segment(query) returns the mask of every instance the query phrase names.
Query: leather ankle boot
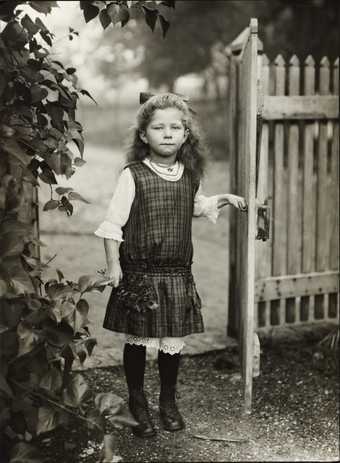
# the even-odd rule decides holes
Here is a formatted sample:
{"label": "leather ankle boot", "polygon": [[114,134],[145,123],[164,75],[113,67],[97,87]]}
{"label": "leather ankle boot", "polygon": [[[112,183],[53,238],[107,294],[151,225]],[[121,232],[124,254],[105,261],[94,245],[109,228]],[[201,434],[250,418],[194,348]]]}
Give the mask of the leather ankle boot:
{"label": "leather ankle boot", "polygon": [[161,391],[159,399],[159,404],[160,416],[164,429],[172,432],[184,429],[185,424],[181,415],[178,409],[175,398],[175,388],[170,388],[165,390]]}
{"label": "leather ankle boot", "polygon": [[143,391],[141,390],[137,390],[133,391],[130,391],[129,400],[129,407],[132,414],[135,419],[139,424],[138,426],[135,426],[131,429],[136,436],[145,438],[149,437],[153,437],[156,433],[148,408],[147,400]]}

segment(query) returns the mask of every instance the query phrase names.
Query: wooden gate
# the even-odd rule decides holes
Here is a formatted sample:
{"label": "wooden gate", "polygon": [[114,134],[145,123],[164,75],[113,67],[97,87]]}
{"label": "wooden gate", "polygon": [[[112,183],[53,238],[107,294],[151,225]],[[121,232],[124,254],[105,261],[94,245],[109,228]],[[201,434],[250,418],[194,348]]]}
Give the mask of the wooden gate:
{"label": "wooden gate", "polygon": [[[230,237],[230,285],[228,335],[240,336],[240,347],[245,395],[245,409],[250,412],[251,398],[251,381],[250,374],[252,362],[253,332],[267,332],[275,327],[294,326],[308,323],[339,322],[339,188],[338,184],[339,164],[339,88],[338,59],[331,65],[325,56],[317,67],[310,55],[301,66],[298,58],[294,55],[287,64],[280,54],[272,64],[262,52],[262,45],[252,28],[252,24],[231,45],[229,100],[229,145],[231,177],[231,192],[244,196],[245,143],[249,143],[244,111],[257,115],[257,135],[253,145],[256,149],[256,207],[249,206],[248,220],[252,223],[251,211],[256,210],[255,234],[264,240],[254,240],[255,259],[254,297],[245,316],[242,301],[245,282],[253,272],[252,266],[247,269],[241,256],[245,252],[240,213],[231,210]],[[251,36],[257,43],[257,72],[246,64],[246,50]],[[257,79],[257,86],[251,86],[252,96],[245,96],[245,72],[253,72],[253,78]],[[245,97],[250,105],[244,108]]]}

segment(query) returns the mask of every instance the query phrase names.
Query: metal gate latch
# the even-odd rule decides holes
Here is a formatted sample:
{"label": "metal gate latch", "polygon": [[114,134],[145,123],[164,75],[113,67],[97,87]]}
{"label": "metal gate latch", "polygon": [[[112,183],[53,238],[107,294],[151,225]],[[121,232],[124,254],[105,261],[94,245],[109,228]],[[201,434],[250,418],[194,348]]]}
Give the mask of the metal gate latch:
{"label": "metal gate latch", "polygon": [[262,204],[257,206],[257,225],[256,240],[260,240],[265,241],[269,239],[270,227],[270,208],[267,204]]}

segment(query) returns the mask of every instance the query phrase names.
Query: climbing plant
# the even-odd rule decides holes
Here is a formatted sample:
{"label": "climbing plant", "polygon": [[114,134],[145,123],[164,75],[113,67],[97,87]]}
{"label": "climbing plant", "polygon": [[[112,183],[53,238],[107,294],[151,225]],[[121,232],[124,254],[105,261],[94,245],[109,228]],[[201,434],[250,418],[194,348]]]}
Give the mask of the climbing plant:
{"label": "climbing plant", "polygon": [[[57,177],[71,178],[78,167],[85,165],[83,129],[77,118],[77,103],[82,96],[94,99],[87,90],[78,86],[75,69],[53,59],[51,52],[54,36],[41,19],[30,13],[30,8],[44,14],[51,14],[58,3],[54,1],[10,1],[0,2],[0,402],[1,462],[30,463],[42,461],[38,450],[33,444],[37,437],[67,423],[69,416],[76,416],[81,422],[103,432],[103,413],[117,426],[136,424],[124,409],[123,399],[113,394],[100,394],[95,397],[96,409],[86,414],[81,404],[88,396],[89,388],[81,374],[71,374],[72,364],[76,359],[83,363],[97,342],[88,331],[88,315],[90,308],[85,296],[90,292],[103,290],[108,283],[104,276],[81,275],[74,281],[66,280],[61,269],[56,269],[56,278],[45,278],[50,262],[41,262],[39,250],[41,245],[37,223],[38,201],[36,192],[41,182],[50,185],[51,197],[42,208],[72,215],[74,201],[86,201],[78,192],[58,184]],[[175,1],[118,1],[79,1],[80,12],[86,21],[99,20],[104,28],[120,23],[123,27],[136,12],[144,15],[146,23],[153,31],[158,21],[165,37],[169,24],[170,12],[175,6]],[[78,33],[70,26],[68,35],[72,38]],[[113,449],[106,448],[105,455],[113,455]],[[74,156],[72,145],[79,152]]]}

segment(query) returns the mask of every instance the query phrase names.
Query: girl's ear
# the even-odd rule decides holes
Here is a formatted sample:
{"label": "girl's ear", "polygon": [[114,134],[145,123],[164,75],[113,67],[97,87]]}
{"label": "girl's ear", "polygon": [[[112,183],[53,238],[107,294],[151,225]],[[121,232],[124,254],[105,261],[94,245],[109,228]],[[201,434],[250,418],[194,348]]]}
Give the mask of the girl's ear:
{"label": "girl's ear", "polygon": [[187,127],[187,129],[185,129],[184,136],[184,142],[186,141],[190,133],[190,131]]}
{"label": "girl's ear", "polygon": [[145,131],[139,131],[139,136],[142,141],[146,144],[148,144],[148,141],[146,136]]}

